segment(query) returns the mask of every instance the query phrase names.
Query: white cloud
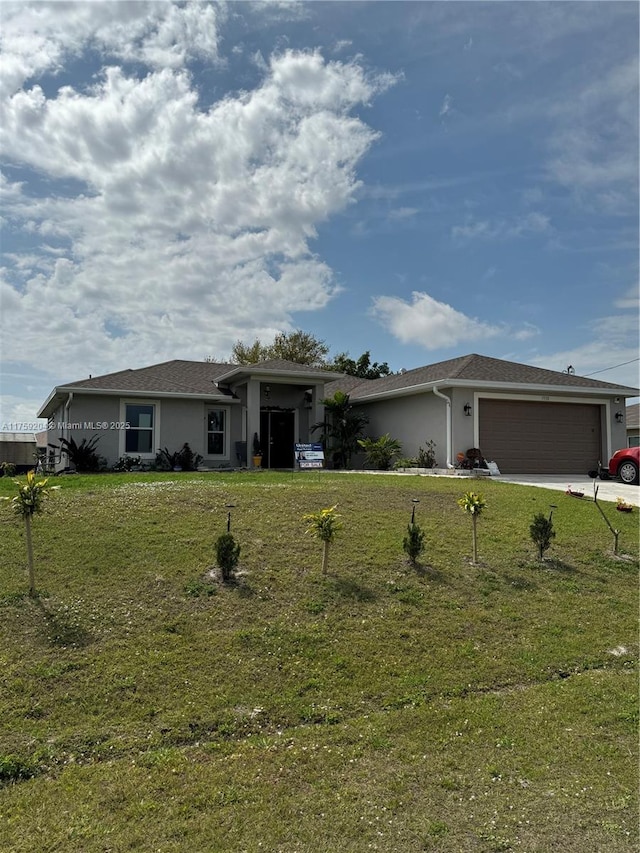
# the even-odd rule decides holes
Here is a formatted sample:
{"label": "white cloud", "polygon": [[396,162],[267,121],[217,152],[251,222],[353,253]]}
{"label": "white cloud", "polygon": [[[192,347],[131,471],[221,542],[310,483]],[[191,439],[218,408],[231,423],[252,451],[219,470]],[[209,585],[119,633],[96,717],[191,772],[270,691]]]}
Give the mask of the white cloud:
{"label": "white cloud", "polygon": [[453,101],[452,97],[449,94],[445,94],[439,113],[439,118],[444,118],[451,113],[452,109]]}
{"label": "white cloud", "polygon": [[636,285],[630,287],[624,295],[614,300],[614,306],[623,309],[630,309],[640,312],[640,286]]}
{"label": "white cloud", "polygon": [[[28,197],[18,185],[4,181],[5,213],[13,225],[39,237],[48,263],[33,263],[15,251],[3,285],[4,352],[21,351],[62,379],[177,357],[202,358],[202,351],[228,352],[237,338],[290,328],[293,312],[323,308],[338,290],[331,271],[313,252],[310,244],[320,224],[353,202],[359,184],[355,168],[377,135],[350,111],[394,83],[392,76],[371,77],[356,63],[326,62],[318,52],[286,52],[270,58],[262,83],[254,89],[223,98],[204,112],[188,72],[179,68],[156,69],[139,79],[112,65],[87,92],[66,87],[50,98],[37,83],[6,98],[0,106],[0,137],[5,157],[53,179],[51,194],[40,198]],[[150,62],[177,42],[204,51],[192,30],[192,17],[167,14],[135,40],[129,4],[115,4],[120,22],[104,23],[101,44],[110,37],[111,54],[135,51]],[[77,181],[82,189],[74,195],[56,193],[56,180]],[[24,318],[38,316],[38,324],[25,327]]]}
{"label": "white cloud", "polygon": [[522,341],[527,340],[540,335],[540,328],[528,322],[525,322],[522,328],[513,333],[513,337],[515,340]]}
{"label": "white cloud", "polygon": [[476,220],[469,218],[464,225],[453,226],[451,233],[454,239],[460,241],[470,240],[478,238],[489,239],[507,239],[545,233],[551,231],[551,223],[549,217],[537,212],[532,212],[524,216],[520,216],[510,221],[502,219],[492,221],[488,220]]}
{"label": "white cloud", "polygon": [[398,208],[395,208],[389,211],[388,218],[391,220],[405,220],[413,217],[419,212],[419,208],[409,207],[402,207]]}
{"label": "white cloud", "polygon": [[593,375],[594,379],[636,387],[640,385],[638,358],[639,320],[636,304],[626,302],[618,307],[636,309],[628,313],[597,318],[588,324],[585,335],[587,339],[581,345],[534,358],[531,363],[550,369],[563,370],[569,365],[573,366],[577,375],[582,376]]}
{"label": "white cloud", "polygon": [[445,303],[437,301],[426,293],[414,291],[410,303],[397,297],[383,296],[373,298],[372,314],[401,342],[419,344],[429,350],[453,346],[463,343],[490,338],[504,332],[502,328],[467,316]]}
{"label": "white cloud", "polygon": [[2,394],[0,398],[0,431],[7,432],[36,432],[46,428],[46,420],[37,419],[36,415],[43,401],[42,399],[30,399]]}
{"label": "white cloud", "polygon": [[111,0],[111,2],[81,2],[64,4],[35,2],[4,2],[2,8],[2,53],[0,57],[0,78],[7,94],[13,94],[28,80],[44,72],[58,72],[69,57],[77,57],[89,45],[116,60],[141,62],[156,67],[180,67],[191,57],[205,58],[210,62],[218,61],[218,29],[220,20],[225,18],[225,7],[195,0],[181,6],[166,2],[148,2],[122,3]]}
{"label": "white cloud", "polygon": [[617,198],[620,202],[619,188],[624,187],[627,194],[636,197],[638,182],[638,61],[636,56],[614,67],[577,92],[571,100],[564,100],[556,105],[554,110],[558,125],[549,142],[550,156],[547,168],[549,177],[576,193],[603,191],[605,200],[618,190]]}

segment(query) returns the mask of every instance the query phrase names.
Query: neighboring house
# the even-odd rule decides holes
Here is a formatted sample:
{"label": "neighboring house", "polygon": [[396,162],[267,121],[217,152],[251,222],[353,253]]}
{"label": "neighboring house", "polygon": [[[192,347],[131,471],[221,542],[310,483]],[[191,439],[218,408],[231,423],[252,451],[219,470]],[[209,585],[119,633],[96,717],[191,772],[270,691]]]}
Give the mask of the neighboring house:
{"label": "neighboring house", "polygon": [[37,448],[35,435],[31,433],[0,432],[0,463],[6,462],[16,466],[16,473],[21,473],[35,467],[36,463],[36,454]]}
{"label": "neighboring house", "polygon": [[627,441],[626,446],[631,447],[640,446],[640,404],[637,403],[626,407],[626,435]]}
{"label": "neighboring house", "polygon": [[231,467],[246,459],[250,466],[253,434],[259,434],[265,468],[293,468],[293,443],[316,439],[310,427],[323,419],[322,400],[340,389],[350,394],[352,402],[369,416],[369,436],[389,433],[403,444],[402,455],[413,456],[430,439],[435,441],[439,467],[453,467],[457,454],[479,446],[486,459],[496,461],[502,473],[585,473],[625,444],[624,398],[639,396],[637,389],[472,354],[374,380],[363,380],[278,360],[243,366],[202,362],[175,361],[83,380],[56,387],[37,415],[49,419],[49,444],[71,436],[78,440],[99,434],[98,452],[112,465],[124,454],[137,455],[151,463],[160,447],[178,451],[185,442],[204,457],[205,467]]}

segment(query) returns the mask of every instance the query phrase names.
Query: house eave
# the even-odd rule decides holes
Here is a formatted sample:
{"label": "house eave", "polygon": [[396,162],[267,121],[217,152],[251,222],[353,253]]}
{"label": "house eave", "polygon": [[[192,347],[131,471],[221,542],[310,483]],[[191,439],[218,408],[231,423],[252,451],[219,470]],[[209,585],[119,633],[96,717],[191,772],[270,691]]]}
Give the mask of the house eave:
{"label": "house eave", "polygon": [[640,393],[638,389],[622,386],[615,388],[606,388],[594,386],[555,385],[543,383],[537,384],[532,383],[494,382],[483,380],[467,380],[442,378],[443,379],[401,388],[367,394],[359,394],[351,398],[355,405],[362,403],[432,392],[434,388],[463,388],[472,390],[499,391],[505,391],[556,396],[561,395],[605,397],[631,397],[636,396]]}
{"label": "house eave", "polygon": [[344,375],[339,373],[326,371],[287,371],[270,368],[259,368],[240,366],[234,370],[219,376],[216,382],[232,385],[238,385],[250,378],[259,378],[273,383],[309,385],[324,383],[334,381]]}
{"label": "house eave", "polygon": [[137,389],[99,389],[80,386],[59,386],[54,389],[38,412],[38,418],[45,418],[54,412],[56,407],[50,407],[56,399],[58,403],[63,402],[67,397],[69,393],[97,396],[116,396],[120,397],[154,399],[158,398],[167,399],[178,399],[199,400],[224,403],[226,405],[238,405],[240,401],[225,394],[217,393],[207,394],[203,392],[197,393],[172,392]]}

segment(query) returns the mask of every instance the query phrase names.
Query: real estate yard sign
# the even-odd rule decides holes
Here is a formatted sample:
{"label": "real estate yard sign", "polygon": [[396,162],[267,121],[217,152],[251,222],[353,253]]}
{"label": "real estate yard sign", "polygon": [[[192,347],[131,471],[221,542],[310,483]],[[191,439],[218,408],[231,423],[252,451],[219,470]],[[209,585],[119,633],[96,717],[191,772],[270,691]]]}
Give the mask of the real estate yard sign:
{"label": "real estate yard sign", "polygon": [[318,443],[304,444],[297,443],[294,445],[295,451],[295,459],[297,464],[301,470],[306,469],[316,469],[324,467],[324,453],[322,444]]}

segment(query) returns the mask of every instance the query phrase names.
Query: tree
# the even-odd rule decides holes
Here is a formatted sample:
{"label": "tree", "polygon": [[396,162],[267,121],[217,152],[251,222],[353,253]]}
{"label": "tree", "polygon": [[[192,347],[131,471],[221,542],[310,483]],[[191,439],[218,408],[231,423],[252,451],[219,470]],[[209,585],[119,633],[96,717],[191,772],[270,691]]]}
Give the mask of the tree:
{"label": "tree", "polygon": [[[36,480],[34,470],[27,472],[26,483],[22,484],[18,481],[14,481],[18,489],[18,494],[10,501],[16,514],[24,519],[25,525],[29,579],[29,595],[36,596],[31,527],[31,520],[34,514],[42,512],[45,498],[50,490],[60,488],[48,486],[48,479]],[[3,498],[4,501],[10,498]]]}
{"label": "tree", "polygon": [[328,346],[322,341],[317,339],[310,333],[298,329],[290,333],[278,333],[272,345],[265,345],[258,338],[250,345],[237,341],[232,348],[231,361],[237,364],[251,364],[274,359],[280,359],[320,368],[326,368],[326,360],[329,350]]}
{"label": "tree", "polygon": [[355,411],[350,401],[349,395],[341,391],[336,391],[333,397],[322,400],[325,410],[324,421],[314,424],[311,428],[312,433],[321,430],[321,440],[325,446],[325,450],[333,452],[333,460],[336,467],[349,468],[352,455],[358,448],[358,439],[362,436],[364,428],[368,422],[368,417],[360,412]]}
{"label": "tree", "polygon": [[266,360],[270,357],[266,354],[266,347],[262,345],[260,341],[256,338],[253,344],[245,344],[239,340],[234,344],[231,354],[231,362],[240,365],[252,364]]}
{"label": "tree", "polygon": [[336,355],[332,362],[326,365],[328,369],[348,375],[365,379],[377,379],[391,374],[390,368],[386,362],[381,363],[375,362],[372,364],[370,358],[370,351],[366,351],[356,360],[350,358],[346,352]]}

